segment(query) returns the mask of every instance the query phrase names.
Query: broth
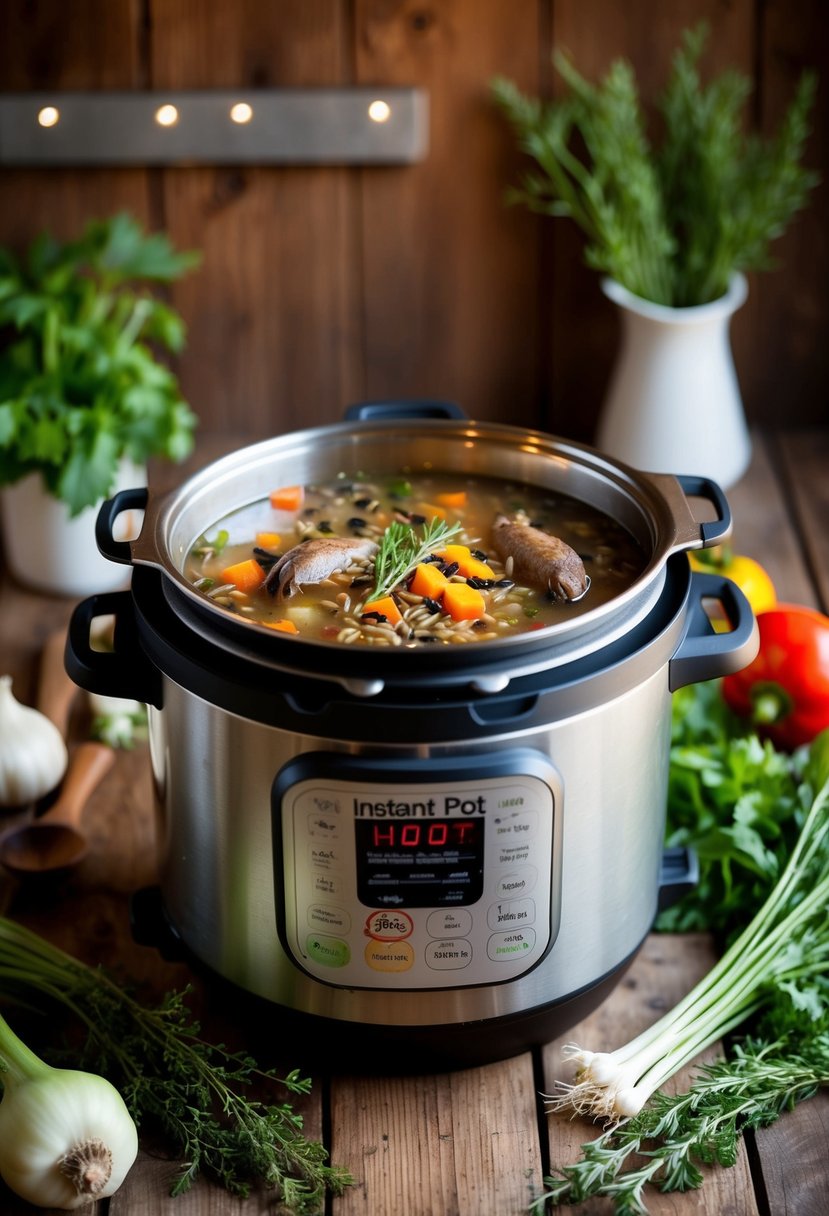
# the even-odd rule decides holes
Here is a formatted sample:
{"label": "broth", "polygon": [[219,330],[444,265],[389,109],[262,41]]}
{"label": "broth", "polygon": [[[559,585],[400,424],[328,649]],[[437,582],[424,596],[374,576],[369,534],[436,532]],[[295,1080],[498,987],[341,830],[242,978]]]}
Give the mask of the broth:
{"label": "broth", "polygon": [[[609,601],[630,586],[646,566],[646,555],[626,529],[604,513],[573,498],[540,488],[483,476],[408,472],[398,475],[342,475],[328,484],[286,487],[219,520],[191,549],[185,565],[185,576],[214,604],[245,619],[292,635],[345,644],[411,646],[488,641],[553,625]],[[586,589],[568,593],[532,559],[533,578],[520,579],[522,557],[505,552],[507,531],[497,535],[496,522],[522,525],[508,534],[527,548],[550,547],[555,536],[575,551],[571,560],[587,574]],[[414,572],[378,593],[375,575],[385,568],[383,557],[425,544]],[[444,540],[429,547],[429,539],[444,534]]]}

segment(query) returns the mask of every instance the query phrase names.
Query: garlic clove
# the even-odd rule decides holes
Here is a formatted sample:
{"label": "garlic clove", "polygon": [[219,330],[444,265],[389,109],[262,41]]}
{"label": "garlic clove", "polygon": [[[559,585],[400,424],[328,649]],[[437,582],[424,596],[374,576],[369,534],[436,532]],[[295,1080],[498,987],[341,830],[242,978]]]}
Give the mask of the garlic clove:
{"label": "garlic clove", "polygon": [[57,786],[65,773],[68,761],[67,748],[61,733],[45,715],[17,701],[13,695],[11,676],[0,676],[0,806],[9,807],[21,806],[41,798]]}

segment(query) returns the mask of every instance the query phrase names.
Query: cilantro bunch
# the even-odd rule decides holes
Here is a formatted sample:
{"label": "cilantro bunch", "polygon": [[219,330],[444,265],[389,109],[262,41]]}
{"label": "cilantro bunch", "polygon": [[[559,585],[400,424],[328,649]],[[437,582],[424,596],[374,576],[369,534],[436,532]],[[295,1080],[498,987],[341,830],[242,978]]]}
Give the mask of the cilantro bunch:
{"label": "cilantro bunch", "polygon": [[570,92],[550,103],[524,96],[513,83],[500,77],[493,84],[494,96],[539,171],[528,174],[511,196],[539,213],[572,218],[587,236],[585,261],[643,299],[669,306],[696,306],[725,295],[732,272],[769,267],[768,244],[781,234],[818,179],[801,164],[816,87],[815,74],[804,73],[777,133],[769,140],[743,133],[742,114],[751,83],[737,71],[728,71],[704,86],[697,68],[708,30],[703,23],[683,35],[660,106],[662,140],[658,149],[652,148],[632,66],[618,59],[598,85],[590,84],[562,53],[553,59]]}
{"label": "cilantro bunch", "polygon": [[40,472],[48,492],[66,503],[73,516],[110,493],[119,460],[126,456],[141,465],[152,455],[180,461],[191,451],[195,416],[181,397],[175,375],[155,357],[155,350],[179,351],[184,344],[185,326],[173,308],[151,295],[149,287],[172,282],[198,263],[197,253],[176,253],[165,234],[146,235],[129,214],[91,222],[77,241],[62,243],[42,234],[19,261],[8,249],[0,249],[0,486],[16,482],[31,472]]}

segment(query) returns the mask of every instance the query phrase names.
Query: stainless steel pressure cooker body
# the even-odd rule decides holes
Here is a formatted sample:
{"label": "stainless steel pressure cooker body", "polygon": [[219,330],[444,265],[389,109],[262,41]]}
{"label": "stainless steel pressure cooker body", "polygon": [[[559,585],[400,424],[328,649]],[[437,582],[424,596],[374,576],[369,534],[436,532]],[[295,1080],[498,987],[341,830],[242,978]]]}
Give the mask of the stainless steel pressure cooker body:
{"label": "stainless steel pressure cooker body", "polygon": [[[620,976],[651,927],[660,897],[672,689],[745,666],[757,650],[756,626],[746,601],[729,580],[691,572],[683,550],[714,542],[729,532],[728,508],[711,483],[633,473],[580,446],[489,424],[452,420],[382,418],[282,437],[218,461],[157,505],[129,493],[103,508],[98,539],[103,552],[134,564],[131,591],[92,597],[77,607],[70,626],[67,667],[82,687],[146,701],[158,812],[161,905],[167,922],[189,953],[210,971],[289,1015],[321,1045],[334,1043],[342,1063],[362,1048],[391,1068],[444,1067],[502,1057],[559,1034],[601,1000]],[[301,642],[206,608],[182,577],[183,558],[193,541],[226,512],[263,496],[289,466],[293,481],[317,481],[350,467],[386,471],[440,464],[455,471],[490,472],[557,489],[597,505],[625,523],[652,556],[645,574],[622,602],[522,638],[401,653]],[[147,506],[141,538],[127,543],[112,541],[112,521],[125,506]],[[94,652],[88,639],[93,618],[112,611],[116,617],[115,653]],[[708,597],[722,601],[733,624],[731,633],[713,633],[701,605]],[[717,521],[695,522],[685,490],[715,503]]]}

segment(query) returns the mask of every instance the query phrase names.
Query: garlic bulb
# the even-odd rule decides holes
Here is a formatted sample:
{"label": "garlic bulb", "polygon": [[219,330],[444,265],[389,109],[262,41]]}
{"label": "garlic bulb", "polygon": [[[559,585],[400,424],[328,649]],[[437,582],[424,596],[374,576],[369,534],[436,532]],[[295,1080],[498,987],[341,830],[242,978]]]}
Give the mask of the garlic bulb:
{"label": "garlic bulb", "polygon": [[91,1201],[112,1195],[119,1188],[136,1157],[138,1149],[137,1130],[120,1094],[104,1077],[84,1072],[53,1068],[44,1063],[13,1032],[0,1015],[0,1053],[4,1089],[0,1109],[0,1176],[16,1194],[39,1207],[71,1210],[87,1206]]}
{"label": "garlic bulb", "polygon": [[42,797],[59,783],[67,767],[68,757],[66,745],[59,731],[47,717],[36,710],[20,704],[13,696],[11,676],[2,676],[0,680],[0,806],[20,806]]}

